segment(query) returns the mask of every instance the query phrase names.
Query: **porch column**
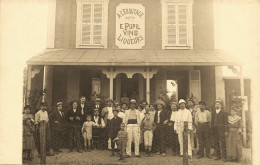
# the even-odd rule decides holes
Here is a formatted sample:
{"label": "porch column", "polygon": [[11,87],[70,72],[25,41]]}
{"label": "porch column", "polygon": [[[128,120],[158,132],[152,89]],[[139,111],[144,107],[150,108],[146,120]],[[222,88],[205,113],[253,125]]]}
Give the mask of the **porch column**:
{"label": "porch column", "polygon": [[25,105],[29,105],[29,99],[31,90],[31,86],[32,72],[31,74],[32,70],[31,72],[32,66],[30,65],[28,65],[27,70],[27,83],[26,92]]}
{"label": "porch column", "polygon": [[223,77],[223,66],[216,66],[215,69],[215,76],[216,92],[216,99],[220,98],[224,100],[222,101],[225,101],[225,85]]}
{"label": "porch column", "polygon": [[139,75],[139,86],[138,84],[139,90],[139,97],[141,101],[144,99],[144,80],[142,75],[140,73]]}
{"label": "porch column", "polygon": [[110,77],[109,75],[110,83],[110,91],[109,89],[110,95],[110,99],[114,100],[113,99],[113,69],[114,68],[110,67]]}
{"label": "porch column", "polygon": [[[243,104],[242,105],[242,114],[243,130],[243,143],[245,147],[246,145],[246,119],[245,108]],[[243,100],[244,96],[244,83],[243,72],[243,68],[241,64],[240,69],[240,85],[241,97]]]}
{"label": "porch column", "polygon": [[116,100],[119,101],[120,101],[121,97],[121,75],[119,75],[121,74],[117,75],[116,80]]}
{"label": "porch column", "polygon": [[47,103],[47,104],[50,109],[52,106],[52,92],[53,76],[53,66],[46,66],[48,65],[44,66],[44,70],[43,85],[43,90],[46,91],[43,96],[42,101]]}
{"label": "porch column", "polygon": [[149,105],[150,103],[150,73],[149,68],[147,68],[146,73],[146,100]]}

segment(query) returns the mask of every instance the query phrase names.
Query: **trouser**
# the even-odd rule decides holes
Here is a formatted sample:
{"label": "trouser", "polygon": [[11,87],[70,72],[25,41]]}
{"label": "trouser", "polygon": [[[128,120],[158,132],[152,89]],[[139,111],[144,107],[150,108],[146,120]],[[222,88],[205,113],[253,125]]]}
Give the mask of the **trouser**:
{"label": "trouser", "polygon": [[179,154],[180,150],[180,146],[178,138],[178,134],[176,132],[175,133],[173,128],[172,127],[170,130],[170,140],[171,138],[170,145],[173,153]]}
{"label": "trouser", "polygon": [[144,146],[147,147],[151,147],[152,146],[153,132],[152,130],[148,130],[144,132]]}
{"label": "trouser", "polygon": [[136,124],[127,124],[126,131],[127,129],[128,137],[127,143],[126,154],[130,156],[131,156],[131,145],[132,141],[134,141],[135,149],[135,155],[139,155],[139,148],[140,132],[140,127]]}
{"label": "trouser", "polygon": [[210,128],[209,124],[199,124],[197,128],[197,132],[199,140],[199,154],[203,156],[204,156],[204,148],[206,148],[206,155],[209,155],[210,153],[210,145],[209,140],[210,132]]}
{"label": "trouser", "polygon": [[195,136],[194,129],[192,129],[190,133],[191,149],[194,150],[194,140]]}
{"label": "trouser", "polygon": [[63,130],[52,130],[52,138],[53,144],[52,144],[54,152],[55,150],[57,153],[62,145],[62,139],[64,136],[65,135]]}
{"label": "trouser", "polygon": [[74,125],[70,127],[69,132],[69,136],[70,140],[69,142],[70,150],[72,150],[74,146],[73,143],[75,143],[75,148],[76,146],[77,150],[81,149],[80,144],[80,135],[81,129],[79,125]]}
{"label": "trouser", "polygon": [[[179,132],[181,133],[178,132],[178,137],[180,146],[180,155],[183,155],[183,132]],[[188,155],[191,156],[192,156],[191,144],[190,139],[190,133],[188,133]]]}
{"label": "trouser", "polygon": [[93,128],[92,131],[92,138],[94,147],[98,148],[96,149],[101,149],[102,147],[101,148],[102,143],[101,138],[102,140],[102,134],[103,128]]}
{"label": "trouser", "polygon": [[124,140],[119,140],[118,145],[120,156],[121,159],[123,159],[125,154],[126,146],[126,141]]}
{"label": "trouser", "polygon": [[[220,157],[221,157],[221,150],[222,152],[222,156],[225,160],[227,158],[226,145],[226,141],[224,133],[216,129],[215,132],[215,148],[217,152],[217,156]],[[221,143],[221,147],[220,145]]]}
{"label": "trouser", "polygon": [[156,128],[154,132],[154,138],[155,144],[154,142],[155,146],[155,152],[166,153],[166,135],[167,127],[165,126],[160,126],[156,127]]}
{"label": "trouser", "polygon": [[[49,125],[47,122],[46,127],[46,152],[48,153],[50,152],[51,144],[51,134]],[[37,152],[40,153],[40,146],[42,142],[40,142],[40,124],[37,130],[36,129],[37,133],[37,137],[36,135],[37,139],[36,144],[37,148]]]}

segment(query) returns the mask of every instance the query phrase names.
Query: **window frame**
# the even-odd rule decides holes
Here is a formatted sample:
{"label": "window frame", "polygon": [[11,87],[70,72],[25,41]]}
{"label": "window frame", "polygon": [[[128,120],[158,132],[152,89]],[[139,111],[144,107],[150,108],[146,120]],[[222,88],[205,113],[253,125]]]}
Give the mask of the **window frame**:
{"label": "window frame", "polygon": [[[107,43],[108,19],[108,6],[109,0],[77,0],[77,9],[76,28],[76,48],[107,48]],[[82,28],[82,8],[83,4],[91,4],[91,8],[95,8],[92,6],[95,4],[102,4],[102,27],[101,40],[101,44],[94,44],[92,43],[88,45],[82,44],[82,34],[81,36]],[[92,27],[95,25],[93,21],[91,21],[91,31],[92,33],[93,29]],[[93,20],[93,10],[91,10],[91,20]],[[90,37],[93,39],[93,36]]]}
{"label": "window frame", "polygon": [[[162,20],[162,49],[193,49],[193,32],[192,15],[192,8],[193,0],[161,0]],[[187,5],[187,45],[172,45],[168,44],[168,5],[172,5]],[[179,37],[177,36],[176,39],[176,42]],[[178,16],[179,15],[175,16],[178,17]],[[178,35],[177,34],[178,32],[175,34]]]}

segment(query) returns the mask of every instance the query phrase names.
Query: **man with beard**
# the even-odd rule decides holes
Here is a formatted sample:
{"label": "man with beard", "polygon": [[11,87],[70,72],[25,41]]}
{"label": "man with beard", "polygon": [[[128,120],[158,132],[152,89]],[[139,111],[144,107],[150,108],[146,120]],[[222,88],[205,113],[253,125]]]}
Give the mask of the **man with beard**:
{"label": "man with beard", "polygon": [[205,110],[206,103],[202,101],[199,102],[200,110],[196,112],[195,117],[195,124],[197,127],[197,132],[199,139],[199,154],[200,154],[198,158],[200,159],[200,158],[204,157],[204,148],[206,148],[206,154],[207,158],[211,159],[210,154],[210,145],[209,141],[210,131],[211,117],[211,113],[207,110]]}
{"label": "man with beard", "polygon": [[192,154],[190,138],[190,133],[192,129],[192,116],[190,112],[190,111],[185,108],[185,100],[181,99],[180,98],[179,103],[180,108],[176,114],[176,116],[174,126],[174,130],[177,132],[180,146],[180,155],[178,156],[182,157],[183,155],[183,136],[184,126],[184,122],[188,122],[188,132],[189,130],[188,137],[188,155],[190,159],[192,158]]}
{"label": "man with beard", "polygon": [[[226,138],[228,130],[228,117],[227,113],[222,110],[222,103],[220,100],[216,100],[215,103],[215,111],[213,111],[212,116],[212,124],[213,134],[215,138],[215,148],[217,152],[217,156],[216,160],[222,159],[221,158],[221,154],[224,161],[227,161],[226,144]],[[221,144],[221,152],[220,149],[220,142]],[[221,153],[222,150],[222,155]]]}
{"label": "man with beard", "polygon": [[47,104],[44,102],[40,103],[40,109],[35,115],[35,122],[37,134],[37,150],[39,155],[38,156],[40,157],[42,153],[40,153],[40,123],[41,121],[45,121],[47,123],[46,126],[46,155],[49,156],[53,156],[55,155],[50,153],[51,143],[51,134],[49,124],[49,119],[47,109]]}

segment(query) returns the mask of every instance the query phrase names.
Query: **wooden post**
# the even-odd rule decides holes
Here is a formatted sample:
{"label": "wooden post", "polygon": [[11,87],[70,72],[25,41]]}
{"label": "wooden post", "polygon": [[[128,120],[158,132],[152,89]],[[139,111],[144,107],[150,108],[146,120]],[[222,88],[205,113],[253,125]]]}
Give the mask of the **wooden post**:
{"label": "wooden post", "polygon": [[150,103],[150,72],[149,68],[147,68],[146,73],[146,100],[149,105]]}
{"label": "wooden post", "polygon": [[[246,119],[245,108],[242,103],[242,114],[243,130],[243,142],[244,146],[248,145],[245,143],[247,142],[246,137],[247,137],[246,130]],[[241,65],[240,68],[240,83],[241,99],[245,98],[244,97],[244,82],[243,73],[243,69]]]}
{"label": "wooden post", "polygon": [[41,155],[40,159],[40,163],[42,164],[46,164],[46,128],[47,126],[46,121],[41,121],[40,124],[40,129],[39,127],[40,131],[39,130],[40,134],[40,155]]}
{"label": "wooden post", "polygon": [[109,90],[110,94],[110,99],[114,100],[113,99],[113,67],[110,67],[110,78],[109,76],[110,80],[110,92]]}
{"label": "wooden post", "polygon": [[188,123],[186,120],[184,123],[183,139],[183,165],[188,165]]}

